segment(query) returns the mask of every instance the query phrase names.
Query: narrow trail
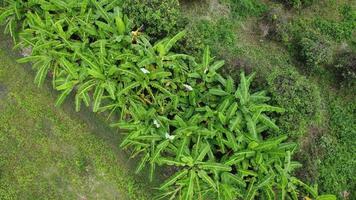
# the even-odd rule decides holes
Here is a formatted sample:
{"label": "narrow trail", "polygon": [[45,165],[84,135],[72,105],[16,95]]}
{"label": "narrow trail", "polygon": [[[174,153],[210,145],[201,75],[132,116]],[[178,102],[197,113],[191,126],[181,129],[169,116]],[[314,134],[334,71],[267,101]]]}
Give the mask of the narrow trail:
{"label": "narrow trail", "polygon": [[65,104],[59,108],[53,107],[58,93],[52,89],[49,81],[45,83],[43,87],[39,88],[33,83],[35,74],[29,65],[21,65],[15,62],[19,55],[12,48],[11,40],[0,33],[0,199],[121,199],[151,199],[154,192],[150,188],[158,184],[158,179],[152,183],[149,183],[145,172],[135,176],[136,161],[129,158],[128,153],[118,149],[123,136],[108,126],[104,119],[85,108],[79,113],[74,112],[73,97],[67,99]]}

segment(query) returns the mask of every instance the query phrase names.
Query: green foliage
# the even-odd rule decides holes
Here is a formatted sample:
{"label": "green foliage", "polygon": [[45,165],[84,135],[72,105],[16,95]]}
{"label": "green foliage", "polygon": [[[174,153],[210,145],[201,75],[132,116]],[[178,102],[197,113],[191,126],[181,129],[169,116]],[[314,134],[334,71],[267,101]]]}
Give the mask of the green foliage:
{"label": "green foliage", "polygon": [[336,71],[338,75],[340,75],[343,81],[344,80],[348,85],[352,85],[355,83],[356,79],[356,53],[351,51],[346,51],[337,55],[336,61],[334,65]]}
{"label": "green foliage", "polygon": [[312,3],[316,0],[278,0],[280,1],[286,5],[290,7],[296,8],[300,8],[312,5]]}
{"label": "green foliage", "polygon": [[326,94],[326,99],[328,102],[328,106],[327,110],[329,118],[323,122],[325,127],[311,133],[303,139],[303,144],[302,161],[309,161],[304,163],[304,169],[299,171],[307,182],[319,182],[320,191],[338,194],[339,199],[354,199],[356,194],[354,188],[356,187],[355,170],[355,160],[353,159],[356,145],[355,144],[355,140],[356,126],[353,124],[356,118],[355,111],[356,105],[352,95],[345,96],[341,94]]}
{"label": "green foliage", "polygon": [[[185,31],[180,32],[172,37],[168,37],[151,44],[145,36],[131,31],[130,20],[122,14],[119,3],[93,0],[80,2],[66,0],[53,3],[35,2],[33,6],[41,9],[28,11],[23,18],[19,46],[32,48],[32,55],[19,60],[19,62],[32,62],[37,72],[35,81],[38,85],[42,84],[48,73],[52,73],[53,87],[60,92],[56,105],[61,105],[70,94],[74,92],[76,109],[80,109],[83,104],[92,107],[93,112],[109,112],[119,116],[120,121],[111,125],[126,131],[126,137],[120,146],[131,150],[133,157],[139,156],[141,160],[137,168],[137,173],[146,166],[150,166],[150,179],[154,177],[155,170],[159,165],[172,166],[180,169],[160,186],[161,194],[158,198],[196,199],[200,198],[227,199],[253,199],[258,196],[264,199],[272,199],[276,197],[295,200],[305,195],[318,198],[317,188],[308,186],[293,176],[291,172],[301,165],[291,160],[295,145],[286,141],[288,136],[273,137],[272,133],[279,130],[271,116],[272,113],[283,113],[284,109],[269,105],[265,91],[251,92],[250,87],[254,75],[246,76],[241,72],[239,85],[235,84],[231,77],[223,77],[218,71],[224,65],[224,61],[214,61],[209,48],[205,48],[202,58],[198,60],[191,56],[173,52],[173,46],[185,36]],[[81,171],[86,164],[84,156],[77,161],[77,167]],[[13,10],[11,4],[7,10]]]}
{"label": "green foliage", "polygon": [[320,35],[319,37],[313,37],[309,38],[307,37],[303,37],[297,44],[297,48],[299,59],[304,62],[307,67],[313,70],[314,68],[314,70],[326,63],[330,62],[330,59],[332,55],[332,52],[330,48],[330,45],[327,40],[323,39]]}
{"label": "green foliage", "polygon": [[5,183],[3,182],[5,181],[1,181],[0,186],[0,199],[7,200],[15,199],[16,197],[16,193],[15,189],[12,189],[11,186]]}
{"label": "green foliage", "polygon": [[326,35],[332,39],[338,42],[345,40],[350,40],[354,31],[356,27],[356,22],[354,21],[339,22],[322,19],[317,19],[313,21],[313,26],[317,29],[319,29],[322,34]]}
{"label": "green foliage", "polygon": [[268,31],[266,35],[268,38],[273,39],[281,42],[285,33],[288,21],[286,14],[282,6],[278,5],[278,6],[269,7],[271,8],[264,14],[263,19],[262,17],[264,23],[268,26]]}
{"label": "green foliage", "polygon": [[255,16],[259,16],[264,13],[267,9],[267,6],[260,0],[225,0],[228,4],[231,10],[232,16],[235,17],[240,17]]}
{"label": "green foliage", "polygon": [[320,95],[317,89],[313,83],[309,82],[306,78],[302,76],[297,72],[289,70],[276,70],[268,76],[268,85],[269,91],[272,96],[272,100],[278,105],[286,109],[285,114],[279,117],[276,123],[281,127],[282,133],[287,133],[292,136],[302,136],[305,132],[305,127],[311,123],[315,122],[318,117],[321,107],[321,102]]}
{"label": "green foliage", "polygon": [[287,23],[285,20],[281,20],[279,15],[268,16],[268,22],[272,28],[272,38],[282,41],[297,58],[300,61],[310,70],[318,71],[320,67],[330,63],[332,60],[333,48],[336,42],[351,41],[356,26],[355,19],[355,12],[350,6],[344,5],[340,9],[341,20],[335,21],[328,19],[318,17],[314,18],[298,18]]}
{"label": "green foliage", "polygon": [[150,36],[155,41],[164,37],[173,35],[185,26],[184,20],[181,14],[179,2],[178,0],[132,0],[128,1],[124,1],[122,6],[124,13],[132,19],[133,23],[136,28],[143,26],[143,32]]}
{"label": "green foliage", "polygon": [[213,47],[212,52],[219,55],[220,57],[224,57],[224,53],[227,51],[230,52],[235,50],[236,38],[234,31],[234,25],[230,19],[226,18],[221,18],[215,21],[209,20],[204,20],[206,19],[196,21],[191,27],[188,27],[188,32],[187,37],[183,40],[180,48],[183,52],[187,52],[196,55],[200,55],[204,46],[209,46]]}
{"label": "green foliage", "polygon": [[330,134],[323,136],[321,142],[316,148],[323,148],[326,152],[319,167],[320,169],[320,174],[317,180],[324,192],[332,192],[341,196],[348,196],[348,199],[355,199],[356,195],[354,188],[356,187],[355,166],[354,152],[356,151],[355,137],[356,133],[356,127],[355,123],[356,117],[355,113],[356,105],[355,101],[351,99],[345,102],[341,97],[330,96],[330,106],[329,110],[330,120],[329,124],[330,130]]}
{"label": "green foliage", "polygon": [[278,23],[274,25],[276,31],[273,37],[280,40],[287,46],[291,53],[295,55],[298,60],[303,63],[308,71],[318,71],[323,66],[331,62],[333,49],[332,43],[321,33],[316,29],[311,26],[311,20],[305,20],[301,19],[291,22],[293,23],[279,23],[274,20],[274,22]]}
{"label": "green foliage", "polygon": [[355,31],[356,27],[356,10],[354,9],[349,5],[345,4],[339,8],[339,12],[341,17],[341,20],[335,21],[321,18],[317,18],[312,22],[312,26],[317,29],[324,35],[325,35],[338,42],[344,41],[346,40],[350,40]]}

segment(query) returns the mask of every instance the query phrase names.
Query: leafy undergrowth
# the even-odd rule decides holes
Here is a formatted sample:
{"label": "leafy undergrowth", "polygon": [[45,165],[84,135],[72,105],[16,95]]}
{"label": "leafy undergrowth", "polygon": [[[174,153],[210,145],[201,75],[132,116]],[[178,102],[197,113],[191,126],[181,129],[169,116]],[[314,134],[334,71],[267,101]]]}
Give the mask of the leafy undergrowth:
{"label": "leafy undergrowth", "polygon": [[[172,17],[148,23],[139,11],[135,17],[135,31],[131,32],[130,22],[113,3],[90,1],[79,6],[75,3],[38,5],[34,2],[28,9],[28,3],[12,4],[2,17],[7,21],[7,30],[15,36],[14,24],[23,19],[23,31],[20,35],[20,44],[32,48],[32,56],[19,60],[23,62],[33,61],[38,72],[35,80],[40,86],[49,70],[53,80],[54,87],[62,92],[57,101],[58,106],[70,92],[76,93],[76,104],[79,111],[82,102],[88,106],[93,104],[93,112],[109,110],[120,114],[121,121],[113,125],[130,130],[128,136],[120,146],[132,148],[134,155],[142,154],[142,159],[138,171],[146,164],[151,167],[151,177],[157,165],[171,165],[181,169],[159,188],[164,191],[163,196],[182,197],[187,199],[206,198],[233,199],[237,196],[243,199],[264,198],[274,199],[273,195],[295,199],[310,193],[315,199],[332,198],[331,196],[317,197],[317,187],[309,187],[293,177],[292,170],[300,164],[289,160],[294,150],[293,145],[281,142],[286,139],[285,135],[301,141],[303,153],[298,158],[307,164],[306,169],[312,168],[311,178],[298,174],[313,184],[321,180],[322,191],[329,191],[342,197],[353,197],[354,178],[345,179],[352,176],[352,159],[345,159],[347,168],[343,171],[334,164],[331,169],[323,163],[333,162],[334,156],[350,157],[352,150],[344,148],[349,144],[343,138],[352,138],[354,127],[346,126],[339,127],[342,123],[337,119],[344,114],[352,122],[354,117],[351,113],[353,108],[335,106],[346,105],[343,92],[335,103],[329,99],[337,94],[333,89],[353,85],[349,83],[335,86],[336,78],[352,75],[346,79],[352,83],[354,76],[353,62],[343,60],[336,65],[342,76],[334,75],[334,56],[343,41],[352,56],[354,17],[352,7],[331,1],[315,4],[311,1],[284,1],[286,6],[273,2],[252,0],[236,1],[209,0],[192,2],[183,1],[183,9],[192,6],[199,12],[191,11],[186,13],[189,20],[187,37],[177,46],[172,46],[184,36],[185,31],[159,41],[156,27],[165,35],[172,35],[173,22],[179,20],[178,13],[175,6]],[[262,113],[268,111],[283,111],[279,108],[266,105],[267,97],[264,92],[250,93],[250,85],[252,90],[268,89],[273,103],[285,107],[285,114]],[[213,53],[226,60],[228,65],[222,69],[227,78],[216,71],[223,66],[223,62],[213,60],[206,45],[210,45]],[[136,6],[140,10],[144,9],[152,19],[161,15],[159,10]],[[337,8],[338,12],[325,16],[321,15],[321,9]],[[242,70],[250,72],[257,71],[257,81],[251,82],[253,76],[245,76]],[[158,43],[152,44],[139,31],[146,31]],[[63,18],[63,9],[76,13],[75,17]],[[333,149],[336,153],[325,153],[323,145]],[[310,161],[309,156],[319,158],[319,163]],[[138,28],[141,23],[155,27]],[[172,3],[178,6],[178,0],[166,0]],[[344,179],[335,183],[338,174]],[[327,133],[325,138],[321,137],[323,130]],[[182,51],[190,55],[174,53]],[[317,148],[311,148],[312,144],[318,144]],[[302,16],[309,13],[310,19]],[[298,191],[297,186],[306,189]],[[327,171],[333,172],[328,178]],[[317,12],[321,18],[314,17]],[[240,84],[233,84],[240,79]],[[164,16],[167,10],[162,10]]]}
{"label": "leafy undergrowth", "polygon": [[[223,29],[200,29],[204,35],[203,41],[212,45],[219,57],[223,57],[230,64],[222,70],[231,75],[236,74],[242,69],[249,71],[257,71],[257,83],[252,86],[259,88],[267,88],[276,104],[286,108],[286,113],[277,118],[277,123],[283,132],[299,140],[301,149],[296,158],[306,166],[298,172],[298,176],[311,183],[318,182],[322,191],[337,194],[340,199],[354,199],[356,194],[354,170],[356,166],[352,157],[356,130],[354,125],[355,117],[355,88],[351,86],[355,82],[353,70],[354,66],[351,55],[355,55],[354,47],[355,25],[355,4],[350,1],[316,1],[310,4],[298,5],[294,8],[271,1],[261,1],[268,7],[267,12],[259,15],[250,12],[251,16],[237,17],[233,9],[229,11],[227,4],[221,3],[215,14],[206,9],[210,7],[212,1],[204,1],[204,6],[196,6],[188,5],[183,9],[190,9],[195,11],[186,13],[196,13],[187,15],[193,31],[201,26],[198,19],[203,19],[206,27],[213,26],[218,20],[234,25]],[[298,38],[305,33],[312,32],[311,37],[298,45],[305,45],[304,52],[296,52],[290,39],[294,33]],[[335,65],[333,59],[346,54],[349,57],[340,57],[342,70],[333,70]],[[224,43],[229,40],[221,39],[215,43],[217,34],[221,38],[234,36],[234,43]],[[323,48],[323,42],[313,42],[326,40],[329,45],[319,51],[319,47]],[[250,8],[256,11],[258,7],[254,7],[256,1],[251,1]],[[297,55],[308,55],[301,58]],[[329,63],[321,63],[328,59]],[[231,3],[234,1],[219,1]],[[283,35],[285,30],[288,35]],[[224,15],[219,15],[223,11]],[[290,28],[285,29],[286,25]]]}
{"label": "leafy undergrowth", "polygon": [[336,93],[325,94],[328,107],[328,119],[324,122],[326,126],[322,126],[310,128],[309,134],[301,140],[302,152],[298,153],[299,160],[306,164],[304,170],[299,170],[298,173],[304,179],[313,182],[318,182],[323,191],[338,194],[341,199],[354,199],[355,197],[354,189],[356,185],[355,177],[351,175],[355,173],[355,164],[354,153],[356,149],[355,140],[356,129],[354,121],[355,121],[355,113],[356,105],[352,95],[345,96],[344,94]]}
{"label": "leafy undergrowth", "polygon": [[[288,137],[284,135],[275,136],[273,133],[279,130],[271,116],[284,111],[284,109],[269,105],[269,98],[264,91],[257,91],[250,90],[254,74],[247,76],[241,72],[239,85],[229,76],[222,76],[218,70],[224,65],[224,61],[214,61],[207,46],[200,58],[173,52],[172,47],[185,35],[185,31],[179,32],[175,36],[162,39],[153,44],[137,30],[132,32],[131,21],[122,13],[118,2],[109,3],[94,0],[83,2],[68,2],[54,3],[18,1],[10,1],[0,18],[6,25],[6,29],[13,37],[17,47],[28,48],[32,51],[18,62],[31,62],[37,71],[35,81],[40,87],[48,74],[52,77],[53,87],[61,92],[55,105],[61,105],[70,94],[74,92],[76,111],[80,110],[82,104],[92,107],[93,112],[109,111],[120,118],[118,122],[111,125],[127,130],[127,136],[120,146],[131,150],[133,157],[140,155],[141,161],[136,168],[139,173],[146,165],[150,166],[150,177],[152,181],[156,166],[174,166],[178,171],[164,182],[159,188],[162,192],[158,198],[203,199],[272,199],[276,197],[294,199],[310,196],[317,199],[334,198],[333,196],[319,196],[317,186],[308,186],[290,173],[301,165],[291,159],[296,145],[285,141]],[[19,31],[15,29],[17,23],[21,23]]]}
{"label": "leafy undergrowth", "polygon": [[34,75],[27,66],[23,66],[16,63],[16,55],[3,51],[12,48],[4,43],[8,40],[1,34],[0,47],[0,156],[0,199],[129,199],[153,199],[150,195],[154,193],[143,182],[144,178],[139,181],[134,178],[133,173],[130,169],[132,164],[127,161],[127,155],[115,147],[120,140],[115,132],[97,122],[95,117],[83,121],[83,116],[87,117],[91,114],[85,113],[80,114],[71,112],[72,104],[59,108],[53,107],[56,95],[51,93],[50,87],[38,88],[33,84]]}

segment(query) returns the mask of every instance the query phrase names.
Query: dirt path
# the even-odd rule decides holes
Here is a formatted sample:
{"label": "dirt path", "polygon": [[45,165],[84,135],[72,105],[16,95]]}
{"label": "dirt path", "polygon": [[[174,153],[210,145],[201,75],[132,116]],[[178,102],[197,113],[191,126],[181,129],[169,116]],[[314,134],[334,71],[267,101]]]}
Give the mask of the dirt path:
{"label": "dirt path", "polygon": [[118,148],[122,136],[114,130],[108,127],[101,118],[87,110],[76,113],[70,99],[61,108],[55,108],[54,105],[57,95],[51,88],[49,83],[38,89],[33,82],[34,74],[28,65],[20,65],[16,63],[17,54],[11,50],[11,43],[7,37],[0,35],[0,199],[136,199],[151,199],[152,191],[148,189],[148,182],[145,175],[134,176],[135,161],[129,160],[127,154]]}

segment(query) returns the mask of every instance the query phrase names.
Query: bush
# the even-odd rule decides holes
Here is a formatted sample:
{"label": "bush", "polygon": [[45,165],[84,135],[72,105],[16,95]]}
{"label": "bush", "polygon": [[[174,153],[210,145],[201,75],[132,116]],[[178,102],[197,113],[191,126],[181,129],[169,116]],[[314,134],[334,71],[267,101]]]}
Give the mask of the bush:
{"label": "bush", "polygon": [[267,7],[262,1],[258,0],[225,0],[229,5],[231,9],[231,14],[232,12],[233,17],[240,17],[255,16],[259,16],[264,13],[267,9]]}
{"label": "bush", "polygon": [[236,36],[234,30],[234,24],[227,18],[221,18],[215,21],[206,20],[205,19],[196,21],[191,26],[186,29],[188,29],[188,33],[181,44],[180,49],[185,52],[195,55],[201,55],[202,49],[206,46],[212,47],[212,53],[217,54],[221,57],[224,57],[224,54],[228,52],[234,51],[236,42]]}
{"label": "bush", "polygon": [[328,19],[318,18],[301,18],[288,22],[288,20],[282,17],[284,14],[282,8],[275,8],[265,15],[264,20],[270,27],[269,37],[282,42],[287,46],[290,52],[296,56],[298,60],[302,62],[309,69],[307,70],[317,71],[321,69],[320,67],[330,63],[332,60],[333,48],[335,42],[348,41],[352,40],[352,35],[356,27],[356,15],[350,6],[345,5],[340,8],[340,15],[343,17],[338,21],[333,21]]}
{"label": "bush", "polygon": [[342,79],[344,81],[349,85],[351,85],[355,83],[356,79],[356,52],[348,51],[344,52],[343,52],[338,55],[337,56],[336,61],[334,65],[335,69],[337,73]]}
{"label": "bush", "polygon": [[281,2],[290,7],[297,8],[305,7],[308,6],[313,5],[311,4],[315,1],[313,0],[280,0]]}
{"label": "bush", "polygon": [[143,26],[143,31],[152,38],[153,41],[164,38],[164,37],[173,35],[183,28],[185,24],[183,17],[181,14],[179,2],[178,0],[132,0],[128,1],[124,1],[122,8],[125,14],[133,21],[134,27],[136,29]]}
{"label": "bush", "polygon": [[282,39],[287,36],[288,36],[288,33],[285,33],[287,29],[288,25],[288,19],[283,7],[279,6],[272,7],[269,11],[264,14],[262,22],[267,27],[267,34],[263,34],[263,35],[268,37],[269,38],[278,41],[282,41],[287,39]]}
{"label": "bush", "polygon": [[268,90],[272,96],[272,100],[278,105],[286,109],[285,114],[278,118],[277,123],[281,129],[281,133],[288,133],[290,136],[299,137],[303,135],[305,131],[306,126],[314,122],[318,117],[321,107],[321,102],[320,95],[316,87],[305,78],[298,73],[290,70],[276,70],[272,73],[271,73],[267,79],[268,83]]}
{"label": "bush", "polygon": [[318,30],[321,34],[326,36],[333,40],[334,40],[338,42],[351,40],[355,29],[356,29],[356,11],[349,5],[344,5],[339,8],[339,11],[340,19],[336,21],[336,20],[325,19],[321,18],[317,18],[312,20],[311,25],[315,30]]}
{"label": "bush", "polygon": [[276,37],[282,40],[282,41],[288,48],[291,53],[302,63],[306,66],[307,71],[317,71],[321,69],[320,67],[326,64],[330,63],[332,56],[333,49],[332,48],[332,43],[322,34],[317,30],[312,27],[309,20],[300,19],[292,22],[293,23],[281,23],[278,27]]}
{"label": "bush", "polygon": [[304,37],[298,42],[297,46],[298,50],[299,58],[309,69],[308,70],[312,69],[313,70],[317,69],[324,64],[326,64],[329,62],[332,55],[332,51],[330,47],[331,46],[329,42],[321,37],[314,37],[312,38]]}
{"label": "bush", "polygon": [[320,31],[323,35],[325,35],[338,42],[345,40],[350,40],[354,31],[356,27],[356,23],[353,21],[348,21],[338,22],[329,20],[321,19],[317,19],[313,21],[313,26]]}

